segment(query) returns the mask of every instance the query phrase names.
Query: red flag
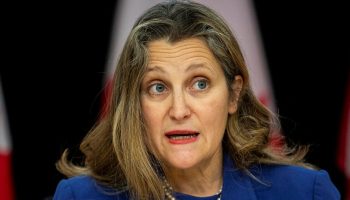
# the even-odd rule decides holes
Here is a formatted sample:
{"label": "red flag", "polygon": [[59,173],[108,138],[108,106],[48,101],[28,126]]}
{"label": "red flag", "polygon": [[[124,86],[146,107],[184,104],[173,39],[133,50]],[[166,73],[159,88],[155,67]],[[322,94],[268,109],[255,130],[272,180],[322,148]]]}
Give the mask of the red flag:
{"label": "red flag", "polygon": [[13,200],[14,198],[13,188],[12,184],[11,167],[11,147],[9,134],[6,114],[5,110],[5,106],[1,85],[0,86],[0,200]]}
{"label": "red flag", "polygon": [[345,199],[350,200],[350,74],[349,72],[348,80],[348,84],[346,88],[345,101],[341,125],[341,129],[339,141],[338,163],[338,165],[344,174],[345,174],[347,182],[346,185],[346,195]]}

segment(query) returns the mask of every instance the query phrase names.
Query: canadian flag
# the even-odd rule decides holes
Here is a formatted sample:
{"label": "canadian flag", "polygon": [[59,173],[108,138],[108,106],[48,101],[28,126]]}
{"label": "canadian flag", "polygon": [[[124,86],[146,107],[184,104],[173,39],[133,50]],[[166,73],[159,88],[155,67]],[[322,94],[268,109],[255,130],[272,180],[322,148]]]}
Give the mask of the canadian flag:
{"label": "canadian flag", "polygon": [[[266,61],[254,8],[253,2],[249,0],[197,0],[197,2],[204,4],[218,12],[226,21],[231,28],[239,43],[242,51],[246,60],[247,65],[250,72],[250,80],[255,93],[262,103],[269,107],[272,111],[276,111],[275,106],[273,93]],[[131,30],[132,26],[139,16],[147,9],[153,5],[163,1],[159,0],[149,0],[145,1],[133,0],[123,0],[118,2],[115,13],[114,26],[112,29],[111,45],[107,65],[107,70],[108,72],[106,77],[107,87],[107,93],[105,97],[108,98],[109,94],[109,84],[123,46],[128,34]],[[278,143],[279,134],[277,133],[272,135],[272,141]]]}
{"label": "canadian flag", "polygon": [[11,143],[9,134],[9,130],[8,126],[4,100],[2,91],[2,87],[0,84],[0,200],[13,200],[14,198],[13,188],[12,184],[11,161]]}
{"label": "canadian flag", "polygon": [[345,175],[347,181],[345,194],[346,192],[346,196],[344,200],[350,200],[350,73],[349,71],[348,79],[348,83],[346,87],[345,101],[341,126],[341,129],[339,141],[338,163],[338,165]]}

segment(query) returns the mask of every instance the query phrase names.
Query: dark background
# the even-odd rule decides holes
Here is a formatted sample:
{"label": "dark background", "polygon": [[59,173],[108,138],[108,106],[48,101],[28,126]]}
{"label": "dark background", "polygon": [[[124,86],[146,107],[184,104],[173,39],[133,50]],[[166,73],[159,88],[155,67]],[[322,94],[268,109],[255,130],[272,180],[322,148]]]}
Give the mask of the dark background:
{"label": "dark background", "polygon": [[[112,21],[116,4],[114,1],[78,2],[51,1],[43,3],[16,3],[3,6],[5,13],[3,52],[4,57],[0,73],[10,126],[13,148],[13,165],[16,199],[44,199],[52,195],[58,182],[63,176],[56,171],[54,164],[65,148],[77,149],[80,141],[96,120],[101,100],[102,85],[109,48]],[[349,23],[349,9],[343,4],[334,2],[307,4],[303,2],[276,3],[255,1],[255,3],[273,84],[278,110],[282,118],[283,132],[294,142],[304,144],[312,144],[312,148],[307,158],[308,161],[328,171],[339,190],[343,193],[345,189],[343,176],[336,166],[337,144],[345,95],[345,85],[349,72],[350,60],[350,34],[346,27]]]}

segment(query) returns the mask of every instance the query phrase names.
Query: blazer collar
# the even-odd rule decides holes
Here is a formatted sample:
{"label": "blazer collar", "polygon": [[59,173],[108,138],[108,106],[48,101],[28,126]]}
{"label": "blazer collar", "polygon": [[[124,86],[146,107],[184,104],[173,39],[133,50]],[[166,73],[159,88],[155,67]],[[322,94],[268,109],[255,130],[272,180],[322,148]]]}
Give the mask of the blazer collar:
{"label": "blazer collar", "polygon": [[255,200],[257,199],[250,177],[243,171],[236,168],[233,161],[227,153],[224,157],[223,179],[223,186],[222,195],[221,199],[230,199],[251,200]]}

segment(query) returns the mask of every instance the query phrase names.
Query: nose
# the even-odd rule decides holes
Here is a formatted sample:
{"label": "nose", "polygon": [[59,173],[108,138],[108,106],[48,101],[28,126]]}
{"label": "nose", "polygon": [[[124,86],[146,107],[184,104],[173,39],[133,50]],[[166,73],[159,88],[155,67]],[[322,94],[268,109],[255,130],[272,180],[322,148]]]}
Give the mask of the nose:
{"label": "nose", "polygon": [[186,100],[186,96],[184,91],[174,92],[172,98],[172,103],[169,111],[169,115],[171,119],[179,121],[189,118],[191,114],[191,111],[188,105],[188,101]]}

